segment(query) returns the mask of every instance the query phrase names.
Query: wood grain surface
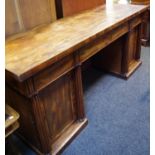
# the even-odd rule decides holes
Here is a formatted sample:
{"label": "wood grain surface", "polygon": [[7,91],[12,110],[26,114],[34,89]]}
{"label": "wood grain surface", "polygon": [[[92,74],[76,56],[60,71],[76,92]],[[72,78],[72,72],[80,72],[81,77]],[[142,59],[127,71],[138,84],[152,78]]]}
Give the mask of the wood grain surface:
{"label": "wood grain surface", "polygon": [[33,75],[38,72],[57,61],[67,55],[77,50],[83,46],[87,43],[109,31],[120,25],[148,9],[148,6],[114,4],[110,7],[102,6],[92,10],[84,12],[80,14],[59,20],[51,24],[34,29],[26,33],[10,38],[6,42],[6,69],[7,73],[21,81]]}

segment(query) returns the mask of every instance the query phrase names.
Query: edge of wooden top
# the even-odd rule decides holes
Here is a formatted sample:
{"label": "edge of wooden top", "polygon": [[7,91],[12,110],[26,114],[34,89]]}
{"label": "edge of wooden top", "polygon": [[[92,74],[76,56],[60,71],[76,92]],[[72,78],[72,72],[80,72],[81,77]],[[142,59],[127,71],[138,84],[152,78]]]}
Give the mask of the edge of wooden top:
{"label": "edge of wooden top", "polygon": [[[86,39],[84,40],[83,40],[79,43],[74,46],[69,48],[65,51],[64,52],[57,55],[51,58],[50,58],[46,61],[42,63],[19,75],[10,71],[8,70],[10,69],[5,69],[6,76],[10,76],[21,82],[22,82],[35,74],[44,69],[47,67],[48,67],[57,61],[70,54],[77,50],[84,45],[87,41],[87,39]],[[104,33],[105,33],[111,30],[116,27],[122,23],[123,23],[140,14],[147,10],[150,7],[147,5],[141,5],[141,6],[145,7],[135,13],[118,22],[103,30],[99,32],[90,38],[89,37],[89,41],[93,41],[91,40],[95,39]],[[21,34],[18,34],[14,36],[10,37],[6,40],[6,43],[18,38],[18,36],[20,37],[21,35],[29,33],[35,29],[38,29],[43,26],[40,26],[28,31]],[[61,20],[65,20],[67,18],[71,18],[78,15],[78,14],[71,16],[60,19],[54,22],[59,22]],[[113,4],[116,5],[122,5],[126,6],[123,4]],[[98,8],[106,5],[102,5],[98,7],[96,8]],[[95,10],[93,9],[89,10],[86,11],[88,11]],[[129,5],[134,5],[132,4],[126,4]],[[83,13],[86,12],[85,10]],[[71,49],[75,48],[74,49],[74,50]]]}

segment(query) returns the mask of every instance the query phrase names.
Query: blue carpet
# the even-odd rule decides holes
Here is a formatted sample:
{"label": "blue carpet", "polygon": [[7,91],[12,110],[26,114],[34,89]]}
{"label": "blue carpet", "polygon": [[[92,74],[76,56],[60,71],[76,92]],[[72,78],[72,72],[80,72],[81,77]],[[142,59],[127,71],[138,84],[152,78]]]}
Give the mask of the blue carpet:
{"label": "blue carpet", "polygon": [[[127,81],[104,73],[93,69],[86,71],[83,77],[85,109],[87,117],[89,121],[88,125],[76,138],[63,153],[62,155],[149,155],[149,136],[149,122],[150,118],[149,115],[150,111],[149,82],[149,63],[150,57],[149,52],[149,48],[142,48],[142,58],[141,58],[143,62],[141,66]],[[24,147],[22,143],[19,143],[20,148],[23,148],[23,155],[36,155],[33,151]]]}
{"label": "blue carpet", "polygon": [[143,62],[140,68],[126,81],[110,75],[101,72],[96,70],[88,70],[85,74],[83,79],[84,83],[85,105],[86,114],[89,121],[89,124],[64,152],[63,155],[149,155],[149,114],[150,110],[149,91],[149,55],[149,48],[142,48],[142,58],[141,58]]}

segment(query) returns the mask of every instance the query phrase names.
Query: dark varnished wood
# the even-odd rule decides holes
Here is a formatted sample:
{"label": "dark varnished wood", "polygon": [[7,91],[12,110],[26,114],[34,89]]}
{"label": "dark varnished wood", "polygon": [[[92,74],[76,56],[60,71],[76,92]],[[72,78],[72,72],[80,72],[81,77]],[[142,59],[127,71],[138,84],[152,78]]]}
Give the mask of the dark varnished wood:
{"label": "dark varnished wood", "polygon": [[124,4],[122,3],[129,5],[127,4],[142,5],[148,5],[149,7],[147,12],[146,10],[144,17],[143,15],[143,20],[141,32],[141,43],[144,47],[145,46],[149,45],[150,37],[150,0],[130,0],[132,1],[128,0],[122,0],[124,1],[120,0],[110,0],[106,2],[108,3],[112,2],[115,3]]}
{"label": "dark varnished wood", "polygon": [[[122,50],[121,48],[123,40],[122,38],[121,38],[116,41],[110,44],[110,45],[103,49],[96,55],[95,56],[93,60],[93,65],[95,65],[95,67],[102,69],[105,71],[112,72],[116,74],[118,74],[122,73],[121,68],[122,68],[121,66],[122,60],[125,62],[126,62],[126,58],[125,57],[122,59]],[[127,70],[125,70],[125,73],[129,71]],[[123,55],[126,56],[126,53]],[[126,47],[125,45],[124,48]]]}
{"label": "dark varnished wood", "polygon": [[83,90],[82,83],[81,68],[80,58],[78,54],[79,53],[74,53],[76,54],[75,57],[75,62],[76,64],[74,76],[75,76],[75,87],[76,95],[77,107],[76,107],[78,110],[77,116],[79,121],[83,121],[85,118],[84,106],[83,101]]}
{"label": "dark varnished wood", "polygon": [[39,91],[51,84],[51,83],[55,81],[60,77],[64,75],[68,72],[72,70],[74,67],[75,65],[74,58],[71,54],[71,56],[66,57],[59,62],[61,63],[57,63],[53,64],[53,66],[48,68],[43,71],[40,72],[34,76],[34,80],[35,88],[36,88],[38,92]]}
{"label": "dark varnished wood", "polygon": [[[142,22],[143,14],[148,8],[147,6],[129,5],[123,5],[115,4],[112,8],[107,6],[101,6],[95,9],[84,12],[75,16],[65,18],[48,25],[41,27],[20,35],[9,38],[6,42],[6,99],[21,115],[20,121],[21,127],[19,130],[20,135],[39,153],[48,154],[57,154],[61,152],[83,128],[87,124],[84,109],[81,70],[81,64],[96,54],[105,53],[103,48],[109,48],[110,57],[108,53],[107,56],[110,65],[116,66],[112,71],[115,72],[116,70],[119,75],[127,77],[134,71],[141,62],[139,58],[140,56],[140,36],[139,34]],[[99,62],[104,60],[104,56],[97,60]],[[100,63],[100,67],[104,68],[105,64]],[[111,68],[106,67],[111,72]]]}
{"label": "dark varnished wood", "polygon": [[104,70],[109,72],[114,73],[122,77],[127,78],[132,74],[141,63],[140,59],[141,47],[141,39],[140,41],[141,35],[141,25],[139,21],[137,24],[137,19],[133,19],[135,20],[132,20],[130,28],[131,28],[125,35],[118,39],[114,42],[105,48],[99,53],[95,56],[94,60],[94,64],[96,67],[104,69]]}
{"label": "dark varnished wood", "polygon": [[142,41],[141,40],[142,45],[147,46],[149,44],[150,38],[150,0],[131,0],[132,5],[133,4],[140,5],[148,5],[149,7],[148,11],[146,11],[144,16],[143,18],[143,22],[141,31],[141,35]]}
{"label": "dark varnished wood", "polygon": [[15,91],[10,87],[7,84],[6,87],[6,102],[17,111],[20,115],[19,121],[20,125],[20,129],[19,127],[18,132],[21,136],[22,134],[26,140],[29,141],[30,144],[38,148],[42,148],[41,147],[40,141],[38,136],[38,132],[36,128],[36,124],[34,116],[32,104],[30,99],[25,97],[21,95],[16,91]]}
{"label": "dark varnished wood", "polygon": [[44,87],[37,93],[33,93],[37,91],[34,86],[35,81],[33,79],[29,79],[26,83],[27,87],[26,88],[32,92],[32,97],[28,96],[23,96],[19,87],[16,91],[10,87],[11,86],[6,85],[7,90],[6,91],[6,98],[8,103],[10,101],[12,106],[17,110],[18,110],[21,115],[20,123],[21,125],[19,132],[20,136],[27,142],[29,143],[31,147],[35,149],[40,154],[41,152],[46,154],[47,153],[52,152],[53,154],[58,152],[65,148],[87,123],[87,119],[85,118],[83,106],[83,99],[81,95],[80,90],[82,93],[82,87],[76,82],[79,82],[80,72],[75,70],[69,72]]}
{"label": "dark varnished wood", "polygon": [[149,45],[150,37],[150,7],[147,12],[146,10],[143,20],[143,22],[141,31],[142,45],[146,46]]}
{"label": "dark varnished wood", "polygon": [[109,45],[111,43],[117,39],[121,36],[128,32],[128,24],[122,24],[122,25],[105,34],[106,35],[102,36],[95,40],[95,42],[91,42],[91,44],[89,44],[84,47],[80,49],[80,61],[83,62],[85,61],[97,53],[105,47]]}

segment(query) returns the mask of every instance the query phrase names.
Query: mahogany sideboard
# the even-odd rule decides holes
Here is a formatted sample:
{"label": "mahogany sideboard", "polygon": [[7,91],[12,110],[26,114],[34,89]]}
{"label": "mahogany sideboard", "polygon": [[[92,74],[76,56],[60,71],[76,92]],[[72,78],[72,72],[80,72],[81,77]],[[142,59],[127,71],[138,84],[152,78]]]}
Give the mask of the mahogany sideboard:
{"label": "mahogany sideboard", "polygon": [[[80,131],[87,123],[87,119],[85,115],[83,97],[83,92],[81,72],[81,67],[84,62],[95,55],[101,54],[101,55],[95,64],[106,68],[113,72],[126,78],[130,76],[141,63],[140,58],[141,46],[140,35],[142,19],[148,8],[147,6],[114,4],[111,8],[104,5],[77,15],[61,19],[51,24],[39,27],[32,30],[7,39],[6,44],[6,102],[10,104],[20,115],[20,127],[18,130],[18,134],[36,151],[40,154],[57,154],[63,151],[63,150]],[[104,56],[104,53],[109,53],[111,50],[104,51],[103,49],[112,47],[114,49],[111,53]],[[107,56],[108,63],[104,64],[105,56]]]}

